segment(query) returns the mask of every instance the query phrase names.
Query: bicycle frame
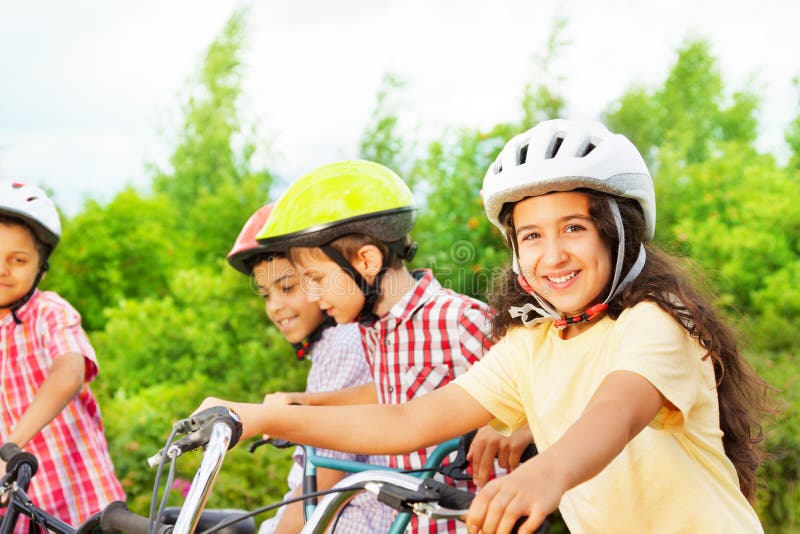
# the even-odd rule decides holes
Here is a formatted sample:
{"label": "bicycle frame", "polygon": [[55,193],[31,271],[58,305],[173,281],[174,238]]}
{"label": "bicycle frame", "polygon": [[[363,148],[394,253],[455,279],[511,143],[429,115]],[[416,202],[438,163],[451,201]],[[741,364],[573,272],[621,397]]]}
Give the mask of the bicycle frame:
{"label": "bicycle frame", "polygon": [[[317,455],[315,447],[303,446],[306,458],[304,476],[305,480],[315,479],[317,466],[352,473],[358,473],[366,471],[374,472],[399,473],[400,469],[384,466],[377,466],[373,464],[330,458]],[[416,479],[428,477],[435,473],[437,468],[450,453],[457,450],[459,442],[458,437],[444,442],[436,447],[428,457],[421,471],[411,474]],[[399,513],[393,522],[388,534],[399,534],[404,532],[412,516],[410,512]],[[303,508],[307,522],[312,517],[317,507],[316,501],[306,500]]]}

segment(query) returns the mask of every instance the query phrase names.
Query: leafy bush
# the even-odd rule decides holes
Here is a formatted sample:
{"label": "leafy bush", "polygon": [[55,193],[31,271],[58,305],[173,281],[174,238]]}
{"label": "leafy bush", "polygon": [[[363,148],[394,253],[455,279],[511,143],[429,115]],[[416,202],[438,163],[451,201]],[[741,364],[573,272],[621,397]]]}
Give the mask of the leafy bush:
{"label": "leafy bush", "polygon": [[[146,515],[149,511],[155,473],[146,463],[146,459],[162,448],[174,421],[190,414],[214,386],[211,380],[200,375],[184,383],[165,383],[142,389],[133,396],[108,400],[104,403],[104,420],[111,453],[117,474],[126,492],[128,506],[133,510]],[[248,454],[246,446],[241,445],[228,452],[222,473],[208,502],[209,507],[224,508],[228,507],[253,508],[279,500],[286,490],[285,480],[290,461],[290,451],[280,451],[270,447],[263,447],[254,454]],[[180,490],[193,478],[201,457],[199,451],[185,454],[178,459],[175,478],[176,482],[170,490],[169,505],[178,505],[184,500]],[[165,483],[166,469],[160,482]]]}
{"label": "leafy bush", "polygon": [[777,532],[786,533],[797,532],[800,524],[800,376],[797,372],[798,363],[796,354],[784,352],[752,358],[754,365],[759,372],[780,394],[783,401],[784,410],[765,426],[766,448],[769,455],[760,468],[759,477],[762,487],[758,497],[758,511],[767,532]]}

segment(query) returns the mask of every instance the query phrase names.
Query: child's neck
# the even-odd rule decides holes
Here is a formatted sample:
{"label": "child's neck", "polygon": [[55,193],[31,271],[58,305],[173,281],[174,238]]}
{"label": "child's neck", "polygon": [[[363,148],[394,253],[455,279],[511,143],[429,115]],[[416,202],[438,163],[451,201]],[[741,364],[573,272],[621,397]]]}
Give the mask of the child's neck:
{"label": "child's neck", "polygon": [[405,267],[397,269],[391,269],[386,272],[381,281],[381,296],[376,304],[374,312],[378,317],[382,317],[387,312],[416,286],[417,282]]}

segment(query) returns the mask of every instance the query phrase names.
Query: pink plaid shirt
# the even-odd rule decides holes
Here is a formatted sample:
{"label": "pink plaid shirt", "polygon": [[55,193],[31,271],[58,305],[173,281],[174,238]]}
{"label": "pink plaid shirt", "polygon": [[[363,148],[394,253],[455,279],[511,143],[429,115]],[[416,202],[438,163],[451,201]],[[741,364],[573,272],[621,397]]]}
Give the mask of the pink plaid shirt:
{"label": "pink plaid shirt", "polygon": [[[375,323],[368,326],[360,325],[362,340],[381,404],[400,404],[427,393],[446,384],[464,372],[490,349],[492,344],[489,337],[492,313],[490,308],[484,303],[443,288],[435,279],[430,270],[421,270],[411,273],[418,281],[416,286]],[[465,531],[465,525],[452,521],[432,522],[413,516],[410,531],[429,533]],[[422,467],[433,447],[413,453],[390,457],[390,465],[404,469],[417,469]],[[470,484],[462,487],[474,490],[474,486]]]}
{"label": "pink plaid shirt", "polygon": [[[308,374],[306,391],[311,393],[334,391],[365,384],[371,381],[370,371],[365,358],[357,325],[347,324],[326,329],[312,348],[310,357],[312,364]],[[375,496],[366,493],[358,496],[345,508],[338,522],[336,531],[349,534],[372,534],[388,532],[394,517],[394,510],[378,502]],[[323,449],[316,449],[318,455],[337,459],[371,463],[380,466],[388,465],[387,456],[372,456],[358,455]],[[294,463],[288,477],[288,483],[291,491],[302,483],[303,469],[303,450],[298,446],[293,456]],[[280,508],[275,518],[265,521],[259,529],[259,534],[268,534],[273,532],[278,520],[282,515],[284,508]]]}
{"label": "pink plaid shirt", "polygon": [[[78,525],[109,502],[125,498],[121,485],[115,476],[103,430],[99,407],[87,385],[98,373],[96,355],[81,325],[80,315],[64,300],[55,293],[38,291],[17,313],[23,324],[16,324],[10,312],[0,320],[0,377],[2,381],[0,438],[4,441],[29,406],[56,358],[67,353],[80,353],[86,358],[86,384],[58,415],[23,448],[38,457],[40,467],[33,479],[28,494],[34,503],[49,513],[74,526]],[[21,518],[16,532],[27,532],[27,519]]]}

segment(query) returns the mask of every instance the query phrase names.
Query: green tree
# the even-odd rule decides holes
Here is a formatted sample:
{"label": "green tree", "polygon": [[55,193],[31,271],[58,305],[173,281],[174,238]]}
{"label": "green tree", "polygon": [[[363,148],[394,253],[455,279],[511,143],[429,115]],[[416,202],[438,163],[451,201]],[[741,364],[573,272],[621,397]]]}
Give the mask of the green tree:
{"label": "green tree", "polygon": [[254,168],[254,159],[259,149],[254,126],[244,126],[238,106],[242,90],[242,55],[246,34],[247,9],[239,9],[233,13],[221,33],[209,46],[199,77],[199,85],[191,93],[183,111],[184,116],[176,147],[171,157],[169,170],[156,169],[153,184],[156,191],[165,194],[172,200],[176,214],[176,232],[181,248],[181,258],[185,264],[195,261],[212,261],[226,253],[244,220],[265,201],[273,178],[267,170]]}
{"label": "green tree", "polygon": [[528,82],[525,87],[521,103],[523,118],[520,125],[520,131],[524,131],[545,120],[561,117],[566,103],[561,88],[564,78],[556,74],[557,63],[563,51],[570,43],[564,36],[568,26],[568,19],[557,15],[554,20],[546,43],[542,51],[534,56],[534,74],[533,78],[537,80],[536,84]]}
{"label": "green tree", "polygon": [[400,130],[400,118],[401,106],[400,97],[405,87],[405,82],[397,75],[390,73],[386,73],[383,78],[378,89],[375,107],[372,112],[367,126],[362,136],[359,149],[359,157],[363,159],[381,163],[405,178],[408,174],[408,165],[413,148]]}
{"label": "green tree", "polygon": [[658,149],[666,147],[679,156],[680,161],[687,164],[699,162],[709,157],[716,143],[735,141],[751,143],[757,136],[755,116],[760,100],[752,91],[742,90],[727,98],[716,58],[711,54],[710,44],[704,40],[690,40],[677,52],[677,59],[661,87],[652,91],[635,85],[605,112],[604,119],[611,129],[626,134],[651,162],[656,164]]}
{"label": "green tree", "polygon": [[[799,113],[790,124],[787,129],[785,136],[786,141],[791,151],[791,158],[789,162],[789,167],[795,170],[800,170],[800,113]],[[794,80],[794,84],[796,88],[800,88],[800,77],[796,77]],[[800,110],[800,105],[797,109]]]}
{"label": "green tree", "polygon": [[123,300],[148,296],[158,297],[166,295],[168,277],[173,267],[175,252],[174,244],[163,231],[173,225],[173,212],[167,199],[162,197],[143,198],[132,188],[119,193],[106,207],[94,201],[87,201],[78,215],[65,222],[62,241],[51,260],[52,266],[43,286],[57,290],[82,313],[84,326],[88,330],[101,329],[105,322],[104,309],[115,306]]}

